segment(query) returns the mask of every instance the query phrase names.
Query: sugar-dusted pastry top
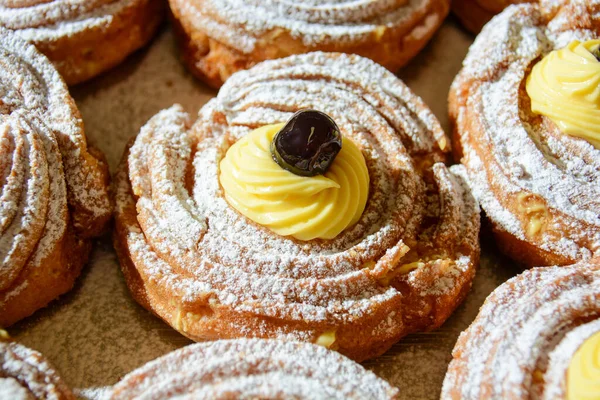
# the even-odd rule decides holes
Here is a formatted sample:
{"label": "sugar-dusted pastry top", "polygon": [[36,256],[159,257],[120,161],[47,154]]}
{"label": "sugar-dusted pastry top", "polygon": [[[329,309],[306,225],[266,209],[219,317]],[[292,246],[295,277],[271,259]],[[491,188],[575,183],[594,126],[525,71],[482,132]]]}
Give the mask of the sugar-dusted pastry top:
{"label": "sugar-dusted pastry top", "polygon": [[583,41],[598,38],[600,27],[600,2],[596,0],[551,1],[544,0],[534,4],[527,4],[509,7],[487,24],[470,49],[461,71],[453,83],[450,96],[450,113],[455,125],[455,133],[458,140],[457,146],[462,148],[462,161],[467,167],[472,188],[486,214],[497,228],[523,242],[531,245],[557,263],[567,263],[592,256],[600,247],[600,151],[586,140],[563,134],[554,122],[532,112],[529,97],[524,88],[532,66],[552,51],[563,48],[575,40]]}
{"label": "sugar-dusted pastry top", "polygon": [[122,62],[127,56],[147,43],[155,32],[162,19],[166,1],[161,0],[0,0],[0,26],[12,30],[27,41],[35,45],[39,51],[50,59],[68,85],[74,85],[90,79]]}
{"label": "sugar-dusted pastry top", "polygon": [[[525,399],[566,399],[578,392],[594,391],[594,380],[597,389],[598,367],[597,362],[598,352],[586,352],[585,358],[596,357],[596,361],[577,359],[576,352],[600,331],[600,259],[596,259],[570,266],[533,268],[509,280],[494,291],[486,300],[474,322],[460,335],[443,385],[442,399],[475,399],[498,398]],[[576,382],[577,387],[569,387],[569,382]],[[577,378],[572,379],[569,374],[578,374]],[[582,386],[587,380],[590,386]],[[599,345],[596,338],[592,344]],[[584,370],[591,366],[592,371]]]}
{"label": "sugar-dusted pastry top", "polygon": [[531,101],[531,108],[534,113],[541,114],[550,118],[559,128],[561,132],[584,139],[600,150],[600,40],[590,40],[582,43],[576,40],[565,47],[551,52],[545,56],[542,60],[535,64],[527,80],[526,89]]}
{"label": "sugar-dusted pastry top", "polygon": [[256,129],[232,145],[221,162],[219,179],[228,203],[253,221],[272,230],[281,236],[292,236],[298,240],[325,239],[333,239],[345,229],[355,224],[360,218],[365,207],[369,189],[369,178],[366,163],[359,149],[350,139],[344,138],[342,148],[327,172],[314,176],[300,176],[283,168],[274,161],[271,152],[271,144],[275,135],[283,128],[283,124],[275,124]]}
{"label": "sugar-dusted pastry top", "polygon": [[114,388],[109,398],[114,400],[135,398],[156,399],[166,399],[178,396],[193,398],[280,399],[369,399],[378,400],[397,398],[398,390],[358,364],[337,353],[320,346],[304,343],[251,339],[242,339],[201,343],[188,346],[159,358],[128,374]]}
{"label": "sugar-dusted pastry top", "polygon": [[0,26],[13,30],[20,30],[19,34],[28,41],[41,41],[71,35],[89,29],[100,29],[112,22],[113,16],[141,0],[7,0],[0,3]]}
{"label": "sugar-dusted pastry top", "polygon": [[75,398],[71,391],[61,379],[58,374],[49,364],[40,353],[17,343],[3,342],[0,338],[0,398],[15,400],[32,400],[36,399],[59,400],[74,400]]}
{"label": "sugar-dusted pastry top", "polygon": [[[448,140],[431,111],[393,74],[368,59],[351,55],[318,52],[265,62],[236,74],[222,87],[217,97],[203,106],[195,123],[178,106],[162,111],[150,120],[142,130],[125,156],[126,160],[116,178],[118,248],[134,296],[180,331],[196,339],[240,336],[285,337],[316,342],[321,335],[334,334],[334,347],[357,359],[375,355],[407,332],[441,324],[467,293],[478,259],[479,210],[462,177],[442,164],[449,150]],[[300,241],[276,234],[246,218],[228,203],[219,180],[219,166],[228,149],[256,128],[287,121],[295,111],[308,108],[322,111],[334,119],[343,136],[355,142],[365,159],[370,179],[367,206],[357,222],[330,240]],[[166,305],[161,293],[168,293],[171,301]]]}
{"label": "sugar-dusted pastry top", "polygon": [[[101,234],[111,217],[112,207],[108,191],[108,171],[102,157],[88,149],[80,115],[62,79],[50,62],[32,46],[10,31],[0,28],[0,258],[0,325],[10,325],[16,317],[4,307],[13,304],[15,313],[20,309],[28,315],[37,301],[42,301],[38,308],[45,305],[52,297],[42,302],[46,290],[52,293],[57,287],[44,287],[43,280],[70,274],[80,269],[85,257],[77,262],[81,248],[90,238]],[[33,299],[24,300],[24,304],[19,304],[18,296],[25,291],[32,291]],[[64,258],[63,250],[68,247],[71,258]]]}
{"label": "sugar-dusted pastry top", "polygon": [[[60,160],[54,160],[61,164],[69,193],[69,198],[73,203],[75,215],[73,223],[84,224],[83,219],[107,218],[111,211],[109,198],[105,184],[105,177],[94,157],[87,152],[87,145],[81,117],[62,79],[52,64],[31,45],[27,44],[19,37],[0,27],[0,54],[6,61],[0,69],[0,78],[2,90],[0,94],[0,120],[3,124],[26,123],[23,119],[28,120],[38,120],[38,136],[54,136],[50,139],[60,150]],[[52,166],[48,173],[55,174],[62,171]],[[80,226],[81,229],[94,229],[90,226]],[[31,182],[30,189],[35,190],[36,186]],[[15,172],[11,177],[20,179]],[[42,141],[46,147],[51,145]],[[11,208],[5,203],[5,209]],[[31,121],[27,123],[36,124]]]}
{"label": "sugar-dusted pastry top", "polygon": [[[264,1],[260,0],[209,0],[197,1],[177,0],[172,2],[179,9],[179,13],[184,13],[191,16],[190,20],[199,30],[208,32],[208,35],[243,53],[252,53],[259,40],[259,36],[270,33],[276,36],[278,30],[285,29],[293,37],[302,39],[305,46],[324,45],[339,42],[365,40],[369,38],[376,40],[390,31],[398,30],[402,25],[425,17],[433,2],[429,0],[369,0],[365,1],[347,0],[339,0],[290,2],[285,0]],[[428,21],[428,25],[437,25],[439,16],[435,15],[435,21]],[[428,32],[425,26],[422,33]]]}

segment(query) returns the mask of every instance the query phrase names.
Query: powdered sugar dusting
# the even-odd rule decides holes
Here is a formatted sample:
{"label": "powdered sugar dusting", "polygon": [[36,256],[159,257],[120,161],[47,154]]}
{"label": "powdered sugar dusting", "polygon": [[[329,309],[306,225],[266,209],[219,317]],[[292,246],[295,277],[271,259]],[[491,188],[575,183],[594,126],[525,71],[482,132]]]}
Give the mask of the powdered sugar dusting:
{"label": "powdered sugar dusting", "polygon": [[18,31],[20,36],[29,42],[55,40],[62,37],[72,35],[91,29],[101,29],[111,24],[114,15],[140,0],[81,0],[21,1],[17,0],[0,6],[0,26]]}
{"label": "powdered sugar dusting", "polygon": [[0,378],[0,396],[1,398],[17,400],[33,400],[35,399],[30,393],[27,389],[20,385],[20,384],[16,379],[12,378]]}
{"label": "powdered sugar dusting", "polygon": [[[306,1],[298,3],[279,0],[212,0],[197,2],[182,0],[171,0],[171,6],[177,10],[177,15],[185,15],[196,29],[207,33],[209,37],[218,40],[243,53],[251,53],[256,45],[257,38],[266,32],[286,29],[292,37],[301,39],[306,46],[325,45],[348,41],[359,41],[375,36],[378,29],[397,29],[412,19],[425,15],[432,6],[432,0],[370,0],[362,1],[348,0]],[[426,24],[434,22],[430,20]]]}
{"label": "powdered sugar dusting", "polygon": [[[52,362],[69,385],[74,388],[87,388],[76,391],[83,398],[100,398],[108,386],[117,383],[122,376],[151,360],[190,343],[173,329],[134,303],[125,285],[109,240],[105,238],[96,247],[95,253],[75,289],[48,308],[12,327],[10,333],[19,341],[42,352]],[[119,67],[91,82],[71,88],[86,125],[86,133],[90,142],[104,151],[112,168],[116,168],[126,143],[152,115],[176,102],[182,104],[187,111],[194,113],[217,92],[199,84],[187,73],[179,61],[171,30],[163,30],[149,49],[137,53]],[[450,353],[458,335],[474,318],[480,305],[488,293],[518,270],[507,261],[497,256],[495,249],[487,247],[482,255],[482,262],[469,296],[443,327],[433,332],[407,336],[383,356],[368,363],[368,367],[393,385],[401,388],[400,399],[439,399],[439,393]],[[447,127],[447,108],[445,97],[449,84],[456,73],[472,39],[450,21],[445,23],[436,37],[400,75],[409,86],[422,97],[438,117],[443,127]]]}
{"label": "powdered sugar dusting", "polygon": [[[528,108],[528,102],[523,103],[524,92],[522,87],[531,64],[552,50],[564,46],[574,39],[585,40],[598,36],[592,29],[575,28],[575,20],[587,20],[591,11],[600,7],[600,1],[571,1],[559,7],[556,2],[542,1],[540,5],[522,5],[510,7],[491,21],[477,38],[464,62],[464,68],[454,82],[452,90],[458,101],[458,109],[454,110],[464,154],[463,161],[468,167],[473,190],[486,213],[496,226],[522,240],[530,242],[544,250],[561,255],[569,259],[589,258],[600,246],[600,152],[587,142],[554,131],[533,116]],[[542,199],[549,212],[548,222],[538,238],[528,237],[524,227],[526,216],[521,215],[514,205],[519,193],[531,193]],[[485,128],[469,128],[474,123]]]}
{"label": "powdered sugar dusting", "polygon": [[[151,307],[176,328],[195,338],[220,337],[196,327],[226,322],[234,336],[291,336],[302,340],[315,339],[324,328],[314,323],[337,327],[369,322],[373,327],[360,329],[367,341],[372,332],[387,338],[423,327],[417,322],[443,321],[448,315],[435,317],[399,312],[395,308],[402,297],[415,297],[414,301],[429,302],[442,295],[454,300],[470,285],[477,251],[478,209],[465,186],[439,162],[426,179],[416,171],[412,157],[419,155],[419,163],[443,161],[446,138],[434,117],[414,94],[387,70],[364,58],[339,54],[312,53],[260,64],[231,78],[212,101],[203,107],[193,128],[188,128],[188,117],[178,105],[159,113],[143,128],[129,152],[127,168],[117,174],[117,228],[126,238],[129,255],[142,279],[158,283],[161,289],[193,300],[194,307],[209,306],[211,313],[188,324],[180,315],[181,304],[169,311],[149,289]],[[369,202],[359,222],[331,241],[301,242],[276,235],[244,218],[226,203],[219,184],[218,165],[229,145],[257,126],[284,121],[299,108],[315,108],[331,114],[344,134],[360,146],[367,161],[371,183]],[[422,268],[397,279],[410,287],[411,293],[401,294],[395,286],[378,283],[405,262],[403,256],[412,249],[412,261],[422,259]],[[249,319],[230,321],[222,316],[226,312],[257,315],[302,324],[307,328],[247,326]],[[371,316],[383,308],[392,321],[382,325]],[[420,227],[425,209],[435,223],[425,231]],[[195,293],[188,284],[194,282],[203,289]],[[191,188],[189,198],[183,181]],[[410,321],[406,326],[397,321]]]}
{"label": "powdered sugar dusting", "polygon": [[40,353],[16,343],[0,342],[0,397],[4,399],[35,399],[62,400],[75,399],[72,394],[57,374]]}
{"label": "powdered sugar dusting", "polygon": [[600,265],[592,263],[563,267],[535,268],[506,282],[489,296],[475,321],[460,337],[453,353],[454,359],[450,365],[441,397],[467,399],[484,397],[539,398],[556,399],[556,388],[564,387],[563,383],[565,367],[575,350],[573,344],[582,334],[598,327],[596,322],[576,327],[591,319],[596,321],[600,313],[598,306],[600,297]]}
{"label": "powdered sugar dusting", "polygon": [[0,257],[3,267],[0,276],[0,306],[12,299],[22,290],[27,287],[26,282],[21,282],[11,291],[11,285],[26,265],[36,268],[43,266],[43,262],[60,243],[67,229],[68,214],[67,205],[72,207],[71,213],[72,223],[82,236],[97,235],[110,217],[111,206],[104,174],[96,159],[87,152],[85,138],[78,112],[61,78],[46,58],[37,52],[32,45],[27,44],[10,31],[0,28],[1,87],[0,92],[0,128],[3,133],[3,164],[2,199],[6,201],[0,211],[2,234],[0,238]]}
{"label": "powdered sugar dusting", "polygon": [[396,397],[397,390],[359,365],[336,353],[317,345],[269,340],[250,340],[241,339],[191,345],[162,357],[127,375],[113,390],[110,399],[124,399],[142,397],[149,399],[163,399],[175,394],[198,398],[218,398],[225,396],[240,398],[296,398],[317,399],[321,398],[340,399],[390,399]]}

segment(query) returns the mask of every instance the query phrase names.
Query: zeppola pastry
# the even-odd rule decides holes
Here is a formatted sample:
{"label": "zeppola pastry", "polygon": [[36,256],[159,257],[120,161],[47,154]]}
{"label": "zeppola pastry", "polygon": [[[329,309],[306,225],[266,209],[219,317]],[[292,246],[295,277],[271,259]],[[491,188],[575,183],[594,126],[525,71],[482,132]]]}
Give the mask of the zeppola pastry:
{"label": "zeppola pastry", "polygon": [[600,252],[600,141],[600,69],[599,40],[590,40],[600,37],[600,0],[549,0],[534,4],[512,6],[496,17],[485,27],[470,49],[461,71],[452,85],[449,100],[450,119],[454,126],[454,149],[457,157],[467,168],[472,190],[493,226],[500,249],[524,265],[567,265],[578,260],[587,259]]}
{"label": "zeppola pastry", "polygon": [[147,123],[126,153],[116,179],[116,232],[114,241],[127,283],[136,300],[186,336],[196,340],[245,337],[282,338],[319,343],[359,361],[382,353],[407,333],[438,328],[463,299],[471,285],[479,255],[479,210],[463,179],[443,164],[450,150],[449,141],[431,111],[393,74],[368,59],[353,55],[317,52],[261,63],[250,70],[237,73],[223,86],[217,97],[203,106],[195,123],[179,106],[160,112]]}
{"label": "zeppola pastry", "polygon": [[466,28],[473,33],[479,33],[485,24],[491,20],[494,16],[502,11],[511,4],[528,3],[536,2],[538,0],[452,0],[451,6],[453,14],[455,14],[465,28]]}
{"label": "zeppola pastry", "polygon": [[443,386],[441,399],[598,399],[600,395],[600,259],[569,266],[535,268],[513,278],[499,287],[488,297],[475,320],[468,329],[459,336]]}
{"label": "zeppola pastry", "polygon": [[141,398],[158,400],[182,397],[200,399],[363,399],[381,400],[396,399],[399,391],[371,372],[343,356],[314,344],[255,339],[238,339],[194,344],[170,353],[151,362],[125,376],[113,389],[108,398],[112,400]]}
{"label": "zeppola pastry", "polygon": [[52,400],[75,400],[75,396],[53,368],[49,364],[41,354],[20,344],[12,342],[7,342],[0,340],[0,399],[23,400],[43,399]]}
{"label": "zeppola pastry", "polygon": [[0,28],[0,261],[0,326],[7,326],[29,315],[72,287],[90,251],[91,239],[102,233],[111,217],[112,210],[108,187],[108,169],[103,157],[98,151],[87,147],[80,114],[63,81],[50,62],[32,46],[10,31]]}
{"label": "zeppola pastry", "polygon": [[0,26],[16,31],[22,37],[33,44],[52,61],[68,85],[85,81],[109,69],[123,61],[126,56],[146,44],[154,34],[163,16],[164,6],[162,0],[5,0],[0,2]]}
{"label": "zeppola pastry", "polygon": [[180,39],[184,62],[195,75],[214,87],[218,87],[235,72],[248,68],[261,61],[314,51],[340,52],[357,54],[370,58],[394,72],[404,65],[422,49],[442,23],[449,10],[450,0],[371,0],[367,1],[339,0],[293,2],[281,0],[270,1],[256,0],[169,0],[176,30]]}

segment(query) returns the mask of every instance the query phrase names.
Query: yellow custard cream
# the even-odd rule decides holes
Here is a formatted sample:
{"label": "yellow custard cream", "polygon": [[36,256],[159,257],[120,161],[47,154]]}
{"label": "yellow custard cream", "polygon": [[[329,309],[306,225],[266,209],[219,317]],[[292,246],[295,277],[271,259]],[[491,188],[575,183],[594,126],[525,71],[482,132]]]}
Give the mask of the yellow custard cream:
{"label": "yellow custard cream", "polygon": [[225,193],[225,197],[229,204],[251,220],[270,229],[279,235],[290,236],[300,240],[323,239],[332,239],[345,229],[355,224],[363,213],[367,199],[369,187],[369,176],[365,160],[360,150],[351,140],[343,137],[341,150],[325,174],[311,177],[298,176],[280,167],[272,158],[270,144],[274,137],[285,124],[265,126],[252,131],[229,148],[226,155],[220,164],[220,181]]}
{"label": "yellow custard cream", "polygon": [[574,355],[570,363],[567,374],[567,400],[596,400],[600,399],[600,332],[597,332],[586,340]]}
{"label": "yellow custard cream", "polygon": [[535,65],[526,83],[526,90],[531,99],[532,111],[550,118],[560,128],[563,133],[585,139],[600,150],[600,63],[591,52],[599,50],[600,40],[591,40],[584,42],[574,41],[565,48],[551,52]]}

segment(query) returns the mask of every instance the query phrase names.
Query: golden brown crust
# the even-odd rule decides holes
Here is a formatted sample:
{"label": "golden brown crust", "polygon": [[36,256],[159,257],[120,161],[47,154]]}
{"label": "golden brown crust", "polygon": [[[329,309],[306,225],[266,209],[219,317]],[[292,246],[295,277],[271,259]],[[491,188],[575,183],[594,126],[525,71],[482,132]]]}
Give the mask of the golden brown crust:
{"label": "golden brown crust", "polygon": [[[22,35],[32,43],[51,60],[68,85],[73,85],[90,79],[115,66],[120,63],[130,54],[143,46],[152,38],[163,18],[165,6],[163,0],[134,0],[124,7],[120,7],[109,19],[106,14],[106,23],[92,24],[84,29],[76,28],[49,37],[29,33]],[[100,18],[94,15],[89,18]]]}
{"label": "golden brown crust", "polygon": [[[455,159],[461,161],[467,168],[473,190],[491,223],[500,249],[511,257],[529,267],[539,265],[566,265],[592,257],[598,252],[600,244],[599,202],[594,181],[597,170],[597,150],[581,140],[562,134],[556,125],[547,118],[532,113],[530,101],[524,86],[532,65],[551,49],[546,43],[564,43],[569,38],[598,37],[597,11],[600,4],[596,1],[564,1],[560,2],[542,1],[538,4],[525,4],[507,9],[488,24],[470,50],[463,67],[452,85],[449,96],[449,117],[453,132],[453,148]],[[580,177],[582,169],[591,173]]]}
{"label": "golden brown crust", "polygon": [[487,298],[475,320],[460,336],[453,351],[453,359],[449,366],[443,386],[441,399],[478,399],[499,398],[522,399],[566,399],[566,372],[574,353],[588,336],[600,330],[600,259],[593,259],[589,261],[562,267],[542,267],[529,270],[511,279],[499,287]]}
{"label": "golden brown crust", "polygon": [[14,342],[4,341],[0,337],[0,397],[4,399],[32,399],[75,400],[76,398],[70,389],[41,353]]}
{"label": "golden brown crust", "polygon": [[104,232],[112,214],[108,167],[101,152],[87,145],[80,115],[63,80],[46,57],[11,31],[0,28],[1,74],[15,78],[2,83],[0,106],[0,166],[2,206],[0,210],[0,261],[0,326],[8,326],[28,316],[55,298],[71,289],[88,257],[93,239]]}
{"label": "golden brown crust", "polygon": [[[364,58],[336,53],[313,53],[265,62],[237,75],[226,83],[218,97],[203,107],[194,125],[179,106],[161,112],[147,123],[127,152],[115,178],[116,212],[115,245],[128,286],[136,300],[183,334],[195,340],[247,337],[294,339],[315,342],[323,335],[333,335],[333,348],[358,361],[380,355],[405,334],[439,327],[464,297],[470,287],[478,260],[479,211],[462,178],[443,164],[449,150],[448,141],[435,118],[419,98],[384,68]],[[366,159],[371,178],[370,199],[359,223],[334,239],[303,242],[277,235],[241,216],[227,204],[213,174],[225,148],[234,142],[233,132],[241,135],[256,127],[301,107],[300,102],[325,111],[340,123],[340,130],[361,143]],[[361,115],[351,123],[344,116]],[[364,99],[377,99],[376,106]]]}
{"label": "golden brown crust", "polygon": [[[147,267],[133,261],[127,246],[130,241],[128,237],[133,226],[141,230],[136,218],[135,203],[133,201],[116,214],[114,242],[125,279],[133,298],[141,305],[161,318],[182,334],[196,341],[227,339],[233,339],[246,336],[256,338],[276,338],[288,334],[305,335],[307,341],[316,342],[320,332],[326,332],[333,328],[327,324],[320,324],[310,321],[293,321],[286,318],[274,318],[255,314],[251,312],[242,313],[222,307],[208,305],[205,301],[194,303],[186,302],[159,282],[152,279],[142,279],[139,272]],[[399,302],[394,302],[381,307],[367,320],[345,326],[336,326],[335,349],[353,360],[363,360],[381,355],[404,335],[399,331],[394,336],[385,335],[379,336],[364,333],[376,331],[377,326],[389,315],[394,315],[394,310],[402,306]],[[123,174],[127,164],[122,164],[120,174],[116,177],[117,183],[123,184]],[[390,322],[403,326],[402,316],[399,312]],[[132,200],[133,193],[129,192]],[[239,334],[246,331],[246,335]]]}
{"label": "golden brown crust", "polygon": [[[250,332],[249,337],[266,338],[280,337],[286,334],[307,334],[307,341],[316,342],[319,335],[314,332],[326,332],[334,328],[326,325],[320,326],[312,322],[291,321],[283,319],[275,319],[249,313],[243,314],[200,305],[188,304],[186,309],[182,314],[182,306],[185,302],[175,297],[173,292],[166,291],[160,283],[142,279],[138,270],[146,266],[134,264],[127,247],[128,237],[132,223],[140,229],[135,218],[134,209],[121,211],[116,218],[114,237],[113,241],[127,285],[134,299],[147,310],[154,313],[181,333],[193,340],[198,341],[239,338],[239,331]],[[408,276],[399,277],[390,284],[403,294],[402,303],[392,303],[380,308],[367,320],[345,326],[336,326],[335,349],[353,360],[360,361],[380,356],[405,335],[412,332],[429,331],[439,328],[462,302],[470,290],[476,268],[470,267],[456,279],[454,289],[441,295],[434,293],[425,296],[418,290],[428,286],[434,286],[436,280],[445,274],[444,268],[449,268],[450,262],[430,265],[410,277],[419,282],[419,289],[406,283]],[[398,328],[392,336],[381,331],[381,337],[375,333],[382,320],[392,324],[396,324]],[[473,266],[478,265],[478,248],[464,248],[465,254],[473,254],[476,258],[471,261]],[[193,319],[186,319],[187,312]],[[173,321],[182,321],[179,326]]]}
{"label": "golden brown crust", "polygon": [[512,4],[528,3],[537,1],[535,0],[453,0],[451,6],[453,14],[455,14],[461,23],[466,29],[475,34],[479,33],[485,24],[505,8]]}
{"label": "golden brown crust", "polygon": [[187,6],[188,0],[170,0],[172,21],[182,50],[182,59],[192,73],[212,87],[218,88],[235,72],[249,68],[261,61],[316,51],[356,54],[372,59],[393,72],[406,64],[425,46],[442,23],[449,11],[449,0],[424,0],[425,7],[407,15],[399,25],[365,36],[355,40],[341,40],[337,42],[305,44],[301,37],[282,27],[255,36],[256,44],[251,52],[243,52],[210,35],[207,31],[203,31],[195,16]]}
{"label": "golden brown crust", "polygon": [[6,303],[0,305],[0,327],[7,327],[22,319],[31,315],[36,311],[46,306],[53,300],[72,289],[77,278],[88,259],[92,246],[91,241],[79,239],[71,229],[65,235],[61,241],[43,261],[44,269],[28,265],[13,283],[13,288],[24,287],[13,293],[9,292],[5,293],[0,292],[0,301]]}
{"label": "golden brown crust", "polygon": [[160,400],[184,397],[198,399],[284,399],[323,398],[334,400],[398,400],[399,391],[374,374],[339,354],[327,350],[323,347],[306,343],[255,339],[238,339],[217,341],[194,344],[172,352],[150,362],[130,373],[112,388],[106,399],[115,400],[135,399]]}
{"label": "golden brown crust", "polygon": [[496,244],[501,251],[512,259],[518,260],[526,266],[547,265],[568,265],[575,261],[569,257],[566,257],[558,253],[555,253],[541,249],[533,244],[523,240],[519,239],[500,228],[492,224],[492,230],[496,240]]}

